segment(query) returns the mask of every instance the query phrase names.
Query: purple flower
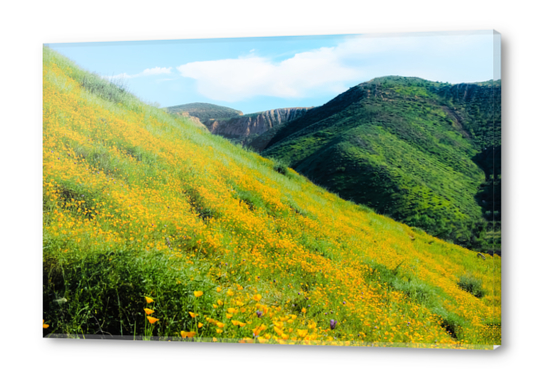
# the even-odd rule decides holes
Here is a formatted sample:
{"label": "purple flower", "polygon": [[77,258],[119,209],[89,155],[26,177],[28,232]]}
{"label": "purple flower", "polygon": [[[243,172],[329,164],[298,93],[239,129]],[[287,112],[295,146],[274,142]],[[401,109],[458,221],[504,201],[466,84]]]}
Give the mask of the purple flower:
{"label": "purple flower", "polygon": [[347,302],[343,301],[343,305],[347,304],[345,303]]}
{"label": "purple flower", "polygon": [[261,317],[263,313],[259,310],[256,312],[258,318],[260,318]]}
{"label": "purple flower", "polygon": [[337,322],[336,320],[332,319],[330,321],[330,327],[332,330],[335,329]]}

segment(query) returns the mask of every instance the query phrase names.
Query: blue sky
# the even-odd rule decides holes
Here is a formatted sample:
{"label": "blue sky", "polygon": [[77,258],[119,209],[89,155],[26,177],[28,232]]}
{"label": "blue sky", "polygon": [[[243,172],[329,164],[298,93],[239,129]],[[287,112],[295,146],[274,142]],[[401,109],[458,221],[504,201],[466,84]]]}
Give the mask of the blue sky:
{"label": "blue sky", "polygon": [[314,106],[323,104],[352,86],[377,77],[388,75],[415,76],[430,80],[453,83],[482,81],[500,78],[500,58],[494,66],[494,55],[501,52],[495,48],[495,35],[490,31],[471,32],[352,35],[181,40],[47,44],[52,48],[68,57],[85,69],[125,83],[129,90],[144,101],[158,103],[163,107],[195,102],[206,102],[230,107],[248,113],[283,107]]}

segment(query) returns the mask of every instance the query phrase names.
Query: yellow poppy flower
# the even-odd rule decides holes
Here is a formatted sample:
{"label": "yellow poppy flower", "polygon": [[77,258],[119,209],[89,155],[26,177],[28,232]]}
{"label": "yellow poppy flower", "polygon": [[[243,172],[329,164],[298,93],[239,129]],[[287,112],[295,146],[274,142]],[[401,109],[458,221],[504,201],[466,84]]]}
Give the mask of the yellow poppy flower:
{"label": "yellow poppy flower", "polygon": [[158,321],[160,320],[157,318],[155,318],[151,316],[147,316],[148,321],[152,324],[153,324]]}
{"label": "yellow poppy flower", "polygon": [[145,297],[145,298],[147,302],[147,303],[151,303],[155,301],[151,298],[146,296]]}
{"label": "yellow poppy flower", "polygon": [[216,332],[219,334],[223,333],[223,330],[221,329],[216,329]]}
{"label": "yellow poppy flower", "polygon": [[261,300],[262,296],[263,295],[257,294],[253,296],[253,298],[256,302],[257,301]]}
{"label": "yellow poppy flower", "polygon": [[194,291],[194,293],[195,297],[199,297],[203,295],[203,291]]}
{"label": "yellow poppy flower", "polygon": [[47,324],[45,324],[44,320],[42,320],[43,328],[44,329],[46,329],[50,326]]}
{"label": "yellow poppy flower", "polygon": [[223,328],[224,326],[224,324],[220,322],[217,322],[216,324],[219,328]]}
{"label": "yellow poppy flower", "polygon": [[198,324],[198,328],[201,328],[203,325],[203,323],[199,322]]}
{"label": "yellow poppy flower", "polygon": [[221,287],[217,287],[216,290],[217,292],[221,292],[222,291]]}
{"label": "yellow poppy flower", "polygon": [[302,313],[306,314],[305,313],[307,312],[306,308],[302,308]]}
{"label": "yellow poppy flower", "polygon": [[219,306],[220,306],[224,304],[222,300],[218,300],[217,303]]}
{"label": "yellow poppy flower", "polygon": [[196,332],[191,332],[181,331],[181,336],[184,338],[191,338],[195,336],[196,334]]}
{"label": "yellow poppy flower", "polygon": [[301,337],[303,338],[304,337],[308,334],[308,330],[297,330],[297,334]]}
{"label": "yellow poppy flower", "polygon": [[234,292],[230,289],[228,289],[227,294],[229,296],[233,296],[234,294]]}
{"label": "yellow poppy flower", "polygon": [[145,313],[148,315],[149,315],[155,312],[154,311],[154,310],[148,308],[144,308]]}
{"label": "yellow poppy flower", "polygon": [[234,308],[229,308],[228,307],[227,312],[233,314],[237,313],[237,310]]}
{"label": "yellow poppy flower", "polygon": [[197,317],[199,315],[197,313],[189,312],[190,316],[193,318]]}
{"label": "yellow poppy flower", "polygon": [[233,315],[228,313],[226,313],[226,317],[229,319],[232,318]]}

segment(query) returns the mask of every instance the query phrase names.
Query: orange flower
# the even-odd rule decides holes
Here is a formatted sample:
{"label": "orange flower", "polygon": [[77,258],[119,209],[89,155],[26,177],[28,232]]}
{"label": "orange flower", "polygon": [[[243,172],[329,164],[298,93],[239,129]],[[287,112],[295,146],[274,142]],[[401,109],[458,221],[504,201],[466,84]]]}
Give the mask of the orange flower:
{"label": "orange flower", "polygon": [[203,295],[203,291],[194,291],[194,295],[195,297],[199,297]]}
{"label": "orange flower", "polygon": [[261,300],[262,296],[263,295],[257,294],[253,296],[253,298],[256,302],[257,301]]}
{"label": "orange flower", "polygon": [[44,320],[42,320],[43,328],[44,329],[46,329],[50,326],[47,324],[45,324]]}
{"label": "orange flower", "polygon": [[201,328],[203,325],[203,323],[199,322],[198,324],[198,328]]}
{"label": "orange flower", "polygon": [[266,326],[262,324],[263,325],[261,325],[257,327],[252,330],[254,335],[254,336],[258,336],[260,333],[261,332],[265,330],[266,328],[267,330]]}
{"label": "orange flower", "polygon": [[191,338],[195,336],[196,334],[196,332],[191,332],[181,331],[181,334],[182,338]]}
{"label": "orange flower", "polygon": [[308,330],[299,330],[301,329],[297,330],[297,334],[301,337],[303,338],[304,337],[308,334]]}
{"label": "orange flower", "polygon": [[154,310],[148,308],[144,308],[145,313],[148,315],[149,315],[155,312],[154,311]]}
{"label": "orange flower", "polygon": [[153,324],[158,321],[160,320],[157,318],[155,318],[151,316],[147,316],[148,321],[152,324]]}
{"label": "orange flower", "polygon": [[193,318],[197,317],[199,315],[197,313],[189,312],[190,316]]}
{"label": "orange flower", "polygon": [[145,298],[147,302],[147,303],[151,303],[155,301],[151,298],[146,296],[145,297]]}

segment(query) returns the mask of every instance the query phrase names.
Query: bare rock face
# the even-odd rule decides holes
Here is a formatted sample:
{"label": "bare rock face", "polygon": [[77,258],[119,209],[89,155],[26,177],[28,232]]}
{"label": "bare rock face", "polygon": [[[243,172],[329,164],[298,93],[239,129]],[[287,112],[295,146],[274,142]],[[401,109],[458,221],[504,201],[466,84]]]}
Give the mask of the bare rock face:
{"label": "bare rock face", "polygon": [[283,123],[291,121],[305,114],[312,107],[303,108],[287,108],[275,109],[253,114],[245,115],[224,120],[215,120],[211,119],[205,123],[211,133],[216,134],[233,139],[243,139],[250,136],[259,135]]}

